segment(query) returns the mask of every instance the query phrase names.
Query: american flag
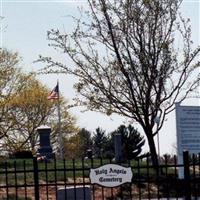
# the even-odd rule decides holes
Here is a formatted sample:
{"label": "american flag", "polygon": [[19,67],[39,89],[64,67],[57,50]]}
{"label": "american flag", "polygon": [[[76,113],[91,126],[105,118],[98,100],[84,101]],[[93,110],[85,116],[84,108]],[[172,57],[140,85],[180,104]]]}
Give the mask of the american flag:
{"label": "american flag", "polygon": [[52,90],[48,96],[49,101],[50,100],[53,99],[59,99],[59,87],[58,82],[57,84],[53,90]]}

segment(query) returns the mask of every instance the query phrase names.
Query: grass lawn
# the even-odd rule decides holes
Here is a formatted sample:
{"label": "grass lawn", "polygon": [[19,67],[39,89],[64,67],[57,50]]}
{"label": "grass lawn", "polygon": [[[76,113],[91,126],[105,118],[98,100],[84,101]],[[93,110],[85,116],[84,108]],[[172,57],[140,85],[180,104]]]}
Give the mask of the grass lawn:
{"label": "grass lawn", "polygon": [[[37,162],[38,166],[38,174],[37,172],[40,187],[53,187],[55,188],[60,185],[72,185],[76,183],[85,184],[89,183],[89,172],[91,168],[95,168],[111,162],[112,161],[107,159],[99,160],[101,159],[86,160],[79,159],[75,160],[52,160],[49,162]],[[182,187],[185,183],[177,178],[177,166],[173,165],[161,166],[162,170],[159,171],[163,173],[161,173],[158,178],[156,171],[150,164],[149,162],[143,161],[139,163],[138,161],[131,161],[130,163],[122,164],[127,167],[130,165],[132,168],[133,175],[132,190],[138,192],[134,190],[147,191],[151,191],[152,188],[152,194],[156,194],[156,190],[159,188],[164,197],[169,195],[173,196],[176,194],[183,195]],[[34,164],[32,159],[20,160],[22,159],[12,160],[14,159],[9,159],[5,161],[0,161],[0,189],[6,186],[8,188],[9,186],[9,191],[13,191],[17,188],[21,188],[21,191],[27,185],[32,189],[34,185],[34,169],[33,164]],[[12,196],[8,199],[15,199],[15,196]],[[195,187],[199,187],[199,185],[194,185]],[[20,200],[24,200],[23,196]],[[1,197],[1,190],[0,195]]]}
{"label": "grass lawn", "polygon": [[[39,181],[44,182],[50,182],[48,183],[54,182],[74,180],[78,178],[83,178],[88,180],[90,168],[95,168],[105,164],[111,163],[111,160],[105,159],[95,159],[91,160],[91,159],[86,160],[82,159],[78,159],[76,160],[52,160],[49,162],[38,162],[38,171]],[[20,159],[12,160],[14,159],[9,159],[5,161],[0,161],[0,184],[5,183],[13,185],[19,183],[25,183],[34,184],[34,174],[33,159],[28,159],[24,160]],[[147,178],[156,177],[156,173],[154,169],[147,163],[143,161],[139,163],[136,161],[131,161],[129,164],[127,163],[123,165],[127,167],[131,165],[134,177],[141,178]],[[171,176],[175,175],[175,169],[172,167],[167,169],[167,176]]]}

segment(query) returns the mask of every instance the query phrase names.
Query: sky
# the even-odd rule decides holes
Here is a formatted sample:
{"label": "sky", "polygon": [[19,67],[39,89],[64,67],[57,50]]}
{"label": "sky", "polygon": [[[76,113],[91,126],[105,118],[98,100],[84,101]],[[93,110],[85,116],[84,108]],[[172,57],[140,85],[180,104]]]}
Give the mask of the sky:
{"label": "sky", "polygon": [[[70,32],[74,27],[69,15],[76,16],[78,17],[77,6],[87,8],[86,0],[16,0],[0,0],[0,16],[4,16],[1,22],[0,47],[6,48],[12,51],[17,51],[22,58],[21,67],[26,71],[36,71],[41,68],[41,64],[32,62],[38,58],[38,55],[49,56],[60,60],[68,65],[72,65],[72,62],[58,52],[55,52],[52,48],[48,46],[48,42],[46,36],[47,31],[51,29],[58,29],[63,30],[66,32]],[[94,112],[82,112],[85,108],[74,108],[69,111],[77,117],[77,125],[85,128],[93,132],[98,127],[100,127],[108,132],[115,130],[120,125],[123,123],[129,124],[127,120],[116,115],[108,116]],[[166,153],[174,154],[176,151],[176,135],[175,112],[172,112],[168,117],[160,133],[160,144],[161,154]],[[199,23],[200,19],[200,0],[183,0],[183,3],[181,11],[183,16],[191,18],[192,30],[192,37],[195,44],[200,44],[200,27]],[[75,91],[73,89],[74,78],[70,76],[57,74],[51,75],[41,75],[37,77],[51,89],[56,85],[57,80],[59,80],[61,94],[72,103],[72,100],[75,95]],[[189,99],[184,102],[185,105],[200,105],[200,99]],[[136,127],[140,130],[137,124],[132,124]]]}

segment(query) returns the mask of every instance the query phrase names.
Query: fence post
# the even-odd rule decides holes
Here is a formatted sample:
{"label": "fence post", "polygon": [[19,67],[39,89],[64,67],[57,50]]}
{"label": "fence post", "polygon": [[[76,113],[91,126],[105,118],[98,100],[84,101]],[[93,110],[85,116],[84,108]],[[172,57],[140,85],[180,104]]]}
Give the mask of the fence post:
{"label": "fence post", "polygon": [[191,200],[191,187],[190,176],[190,172],[189,157],[189,153],[188,151],[184,151],[183,153],[183,157],[184,171],[184,184],[185,196],[185,200]]}
{"label": "fence post", "polygon": [[35,157],[33,157],[33,165],[34,179],[34,186],[35,196],[35,200],[39,200],[39,185],[38,170],[38,165],[37,158]]}

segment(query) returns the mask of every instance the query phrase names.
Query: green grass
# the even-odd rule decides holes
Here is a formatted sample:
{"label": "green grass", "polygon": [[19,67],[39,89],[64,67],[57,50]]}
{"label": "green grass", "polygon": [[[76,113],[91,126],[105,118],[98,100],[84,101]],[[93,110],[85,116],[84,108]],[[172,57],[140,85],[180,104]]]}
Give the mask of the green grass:
{"label": "green grass", "polygon": [[[44,182],[55,183],[55,181],[69,181],[75,178],[89,178],[89,172],[90,168],[95,168],[100,166],[106,164],[110,163],[110,160],[106,159],[101,159],[103,160],[98,159],[88,160],[76,159],[78,160],[65,160],[65,162],[62,160],[53,161],[49,162],[38,162],[38,166],[39,172],[38,170],[39,181]],[[22,160],[22,159],[13,160],[9,159],[6,161],[0,162],[0,183],[6,184],[6,180],[9,185],[15,185],[17,179],[17,184],[23,184],[25,183],[30,184],[34,184],[33,165],[33,160],[31,159]],[[132,160],[130,163],[133,168],[132,169],[133,173],[133,177],[153,178],[156,177],[156,171],[151,167],[147,170],[147,162],[137,162]],[[174,168],[169,168],[167,176],[174,176],[175,172]],[[128,167],[128,164],[124,164],[124,166]],[[25,173],[23,172],[24,168],[27,172]],[[7,181],[6,178],[6,169],[7,171]],[[138,163],[140,168],[138,170]],[[82,169],[84,166],[84,170]],[[17,172],[15,175],[15,171]]]}
{"label": "green grass", "polygon": [[[66,176],[66,180],[82,177],[88,178],[89,176],[89,171],[91,167],[95,168],[100,166],[101,165],[109,163],[109,162],[110,161],[105,159],[101,161],[98,159],[94,159],[92,163],[91,160],[86,160],[79,159],[75,160],[65,160],[65,162],[62,160],[57,160],[56,162],[53,160],[49,162],[38,162],[38,173],[39,179],[41,182],[43,181],[47,182],[64,181]],[[12,160],[14,159],[9,159],[7,160],[2,162],[1,160],[0,165],[0,183],[4,183],[5,185],[6,181],[9,185],[15,185],[17,179],[17,183],[23,184],[25,183],[29,184],[33,184],[34,183],[33,166],[33,160],[31,159],[25,159],[27,160],[20,159]],[[26,173],[22,172],[26,169]],[[84,166],[84,171],[83,169]]]}
{"label": "green grass", "polygon": [[[88,177],[90,168],[95,168],[100,166],[106,164],[110,163],[110,160],[102,159],[104,160],[94,159],[91,163],[91,160],[84,160],[84,162],[80,159],[74,160],[65,160],[65,162],[58,160],[56,162],[52,161],[47,163],[43,162],[38,162],[38,174],[40,185],[44,183],[52,184],[59,183],[73,183],[75,177],[76,182],[80,181],[81,183],[84,175],[85,182],[89,181]],[[151,186],[156,186],[159,180],[159,186],[163,195],[166,193],[166,197],[170,191],[171,197],[175,194],[182,194],[182,187],[185,183],[177,179],[177,171],[175,174],[175,170],[177,170],[177,167],[169,167],[166,169],[163,165],[162,172],[160,175],[158,180],[157,174],[153,167],[144,161],[139,163],[136,161],[131,161],[130,163],[132,167],[133,174],[133,184],[136,184],[136,187],[141,188],[141,190],[147,190],[148,184],[147,185],[148,179]],[[29,185],[34,185],[33,163],[33,159],[19,160],[21,159],[15,160],[10,159],[6,161],[0,161],[0,184],[4,186],[7,184],[12,186],[19,185],[23,188],[25,183]],[[11,195],[8,199],[15,199],[15,195]],[[25,173],[23,172],[24,168],[28,171]],[[25,200],[22,196],[19,200]],[[128,167],[128,164],[124,164],[124,166]],[[7,170],[7,180],[5,173]],[[0,200],[5,200],[5,198],[0,198]],[[137,183],[137,179],[138,180],[142,181]],[[82,169],[84,164],[84,170]],[[6,164],[7,167],[5,167],[5,162]],[[75,167],[75,169],[72,168]]]}

